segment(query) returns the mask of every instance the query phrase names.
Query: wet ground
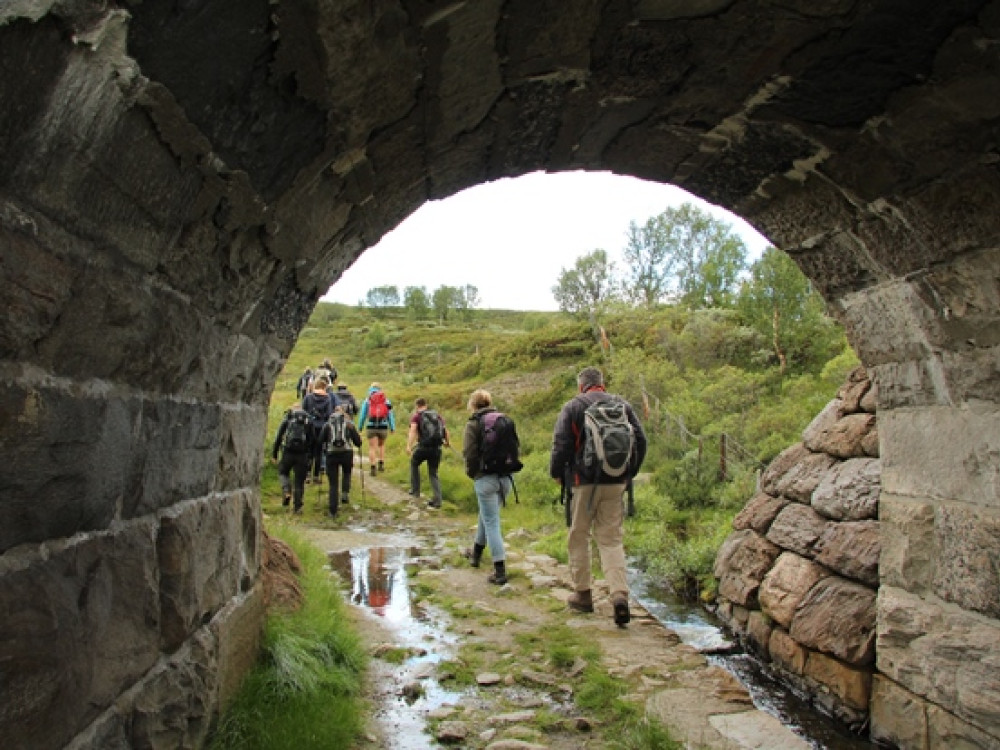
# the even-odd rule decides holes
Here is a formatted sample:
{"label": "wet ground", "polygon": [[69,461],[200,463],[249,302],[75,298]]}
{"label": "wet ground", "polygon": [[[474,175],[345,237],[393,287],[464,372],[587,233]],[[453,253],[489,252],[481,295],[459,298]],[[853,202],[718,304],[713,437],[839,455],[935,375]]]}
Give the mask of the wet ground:
{"label": "wet ground", "polygon": [[[423,508],[396,487],[373,477],[367,483],[368,503],[344,507],[340,518],[305,530],[309,538],[329,556],[331,567],[343,581],[360,631],[374,657],[368,680],[371,722],[364,747],[416,750],[446,746],[469,748],[602,748],[612,744],[600,723],[578,711],[572,697],[584,669],[596,665],[555,663],[545,654],[545,634],[566,626],[601,650],[603,670],[631,687],[625,699],[671,728],[672,734],[692,747],[851,750],[873,747],[843,731],[767,680],[746,656],[707,657],[701,651],[725,650],[725,638],[705,614],[682,603],[668,601],[632,570],[633,619],[627,629],[615,628],[607,595],[595,586],[595,615],[571,615],[563,604],[570,592],[567,569],[551,557],[532,553],[525,540],[506,528],[510,584],[500,588],[486,582],[487,568],[472,569],[460,554],[470,541],[469,521]],[[457,675],[466,666],[473,675]]]}

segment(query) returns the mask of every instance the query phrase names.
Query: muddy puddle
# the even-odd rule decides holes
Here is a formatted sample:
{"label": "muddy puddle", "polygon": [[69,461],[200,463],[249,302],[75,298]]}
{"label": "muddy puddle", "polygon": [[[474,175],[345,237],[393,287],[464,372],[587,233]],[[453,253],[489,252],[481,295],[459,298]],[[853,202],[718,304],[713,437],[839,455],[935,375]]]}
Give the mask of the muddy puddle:
{"label": "muddy puddle", "polygon": [[414,540],[354,531],[325,533],[319,541],[326,551],[331,567],[349,586],[348,600],[379,633],[384,653],[372,662],[374,717],[395,749],[420,750],[439,747],[425,731],[428,713],[460,702],[462,694],[448,689],[439,681],[438,664],[454,655],[455,639],[449,632],[443,616],[430,608],[414,603],[411,596],[411,568],[421,560],[421,551]]}

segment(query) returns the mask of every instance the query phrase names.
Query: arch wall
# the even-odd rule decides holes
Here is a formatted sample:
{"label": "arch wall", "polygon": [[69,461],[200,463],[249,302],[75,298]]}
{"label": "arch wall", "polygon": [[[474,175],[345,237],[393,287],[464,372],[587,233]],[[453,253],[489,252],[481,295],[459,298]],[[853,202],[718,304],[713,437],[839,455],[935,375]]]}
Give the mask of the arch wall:
{"label": "arch wall", "polygon": [[903,747],[1000,746],[1000,376],[1000,2],[987,0],[663,0],[289,1],[15,0],[0,6],[0,441],[0,733],[10,747],[197,747],[246,668],[261,616],[258,477],[270,389],[317,299],[354,259],[423,203],[485,181],[540,170],[606,170],[676,185],[743,216],[795,259],[824,295],[879,385],[883,542],[872,732]]}

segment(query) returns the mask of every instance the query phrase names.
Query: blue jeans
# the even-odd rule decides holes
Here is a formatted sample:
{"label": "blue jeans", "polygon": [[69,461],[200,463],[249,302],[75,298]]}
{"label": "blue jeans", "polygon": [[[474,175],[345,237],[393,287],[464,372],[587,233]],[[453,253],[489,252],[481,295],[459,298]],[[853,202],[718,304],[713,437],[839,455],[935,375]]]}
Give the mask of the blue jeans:
{"label": "blue jeans", "polygon": [[504,561],[505,555],[500,526],[500,507],[504,498],[508,495],[511,489],[511,480],[510,476],[484,475],[475,479],[474,484],[479,506],[478,524],[475,539],[475,544],[489,547],[493,563]]}

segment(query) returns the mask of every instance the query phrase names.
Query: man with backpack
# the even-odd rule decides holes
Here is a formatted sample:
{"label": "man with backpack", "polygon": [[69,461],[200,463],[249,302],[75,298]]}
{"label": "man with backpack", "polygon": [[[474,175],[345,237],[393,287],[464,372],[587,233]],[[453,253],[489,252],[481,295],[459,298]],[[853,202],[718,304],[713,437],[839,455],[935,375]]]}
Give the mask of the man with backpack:
{"label": "man with backpack", "polygon": [[568,546],[569,567],[575,590],[566,603],[575,611],[589,613],[594,611],[591,583],[591,535],[596,540],[602,569],[609,587],[615,623],[623,628],[630,619],[623,539],[624,511],[623,497],[628,480],[636,474],[644,459],[647,445],[646,436],[631,406],[623,398],[606,393],[601,370],[588,366],[577,375],[579,393],[564,405],[555,424],[550,462],[550,475],[559,482],[572,484]]}
{"label": "man with backpack", "polygon": [[[313,381],[312,390],[302,399],[302,408],[312,417],[313,434],[318,437],[326,423],[329,419],[336,405],[336,398],[327,393],[328,381],[324,378],[318,378]],[[320,481],[325,459],[320,443],[316,439],[313,446],[312,468],[311,472],[313,481]]]}
{"label": "man with backpack", "polygon": [[353,420],[358,416],[359,409],[357,401],[355,397],[349,390],[347,384],[339,383],[335,395],[338,405],[343,406],[346,415]]}
{"label": "man with backpack", "polygon": [[[326,472],[329,484],[329,514],[332,518],[337,514],[340,501],[339,487],[342,494],[344,505],[348,504],[353,464],[354,447],[360,448],[362,441],[360,434],[346,413],[342,405],[338,405],[323,428],[318,440],[326,457]],[[338,471],[341,475],[338,481]]]}
{"label": "man with backpack", "polygon": [[479,507],[478,523],[472,550],[467,555],[473,567],[479,567],[485,548],[489,547],[495,571],[486,580],[497,585],[507,584],[505,554],[500,523],[500,509],[513,485],[512,474],[523,468],[518,456],[519,444],[513,420],[492,407],[492,398],[489,392],[479,389],[471,394],[467,407],[473,413],[466,424],[463,439],[463,454],[466,475],[473,479]]}
{"label": "man with backpack", "polygon": [[293,498],[292,483],[288,474],[294,474],[294,514],[300,514],[303,505],[304,487],[309,468],[315,442],[315,436],[310,416],[295,403],[285,414],[278,428],[272,451],[272,459],[277,461],[280,448],[282,452],[278,468],[279,480],[283,495],[282,506],[287,507]]}
{"label": "man with backpack", "polygon": [[358,431],[364,431],[368,441],[369,449],[370,471],[373,477],[376,473],[376,465],[379,472],[384,471],[385,447],[388,435],[395,431],[395,418],[392,409],[392,403],[387,398],[379,383],[373,382],[369,388],[368,397],[363,401],[358,421]]}
{"label": "man with backpack", "polygon": [[433,497],[428,503],[429,508],[440,508],[442,504],[442,495],[438,472],[442,454],[442,445],[450,446],[449,435],[443,419],[437,412],[428,408],[426,399],[420,397],[415,400],[415,412],[411,418],[407,440],[406,453],[411,456],[410,465],[410,480],[411,484],[410,495],[420,498],[420,464],[426,461]]}

